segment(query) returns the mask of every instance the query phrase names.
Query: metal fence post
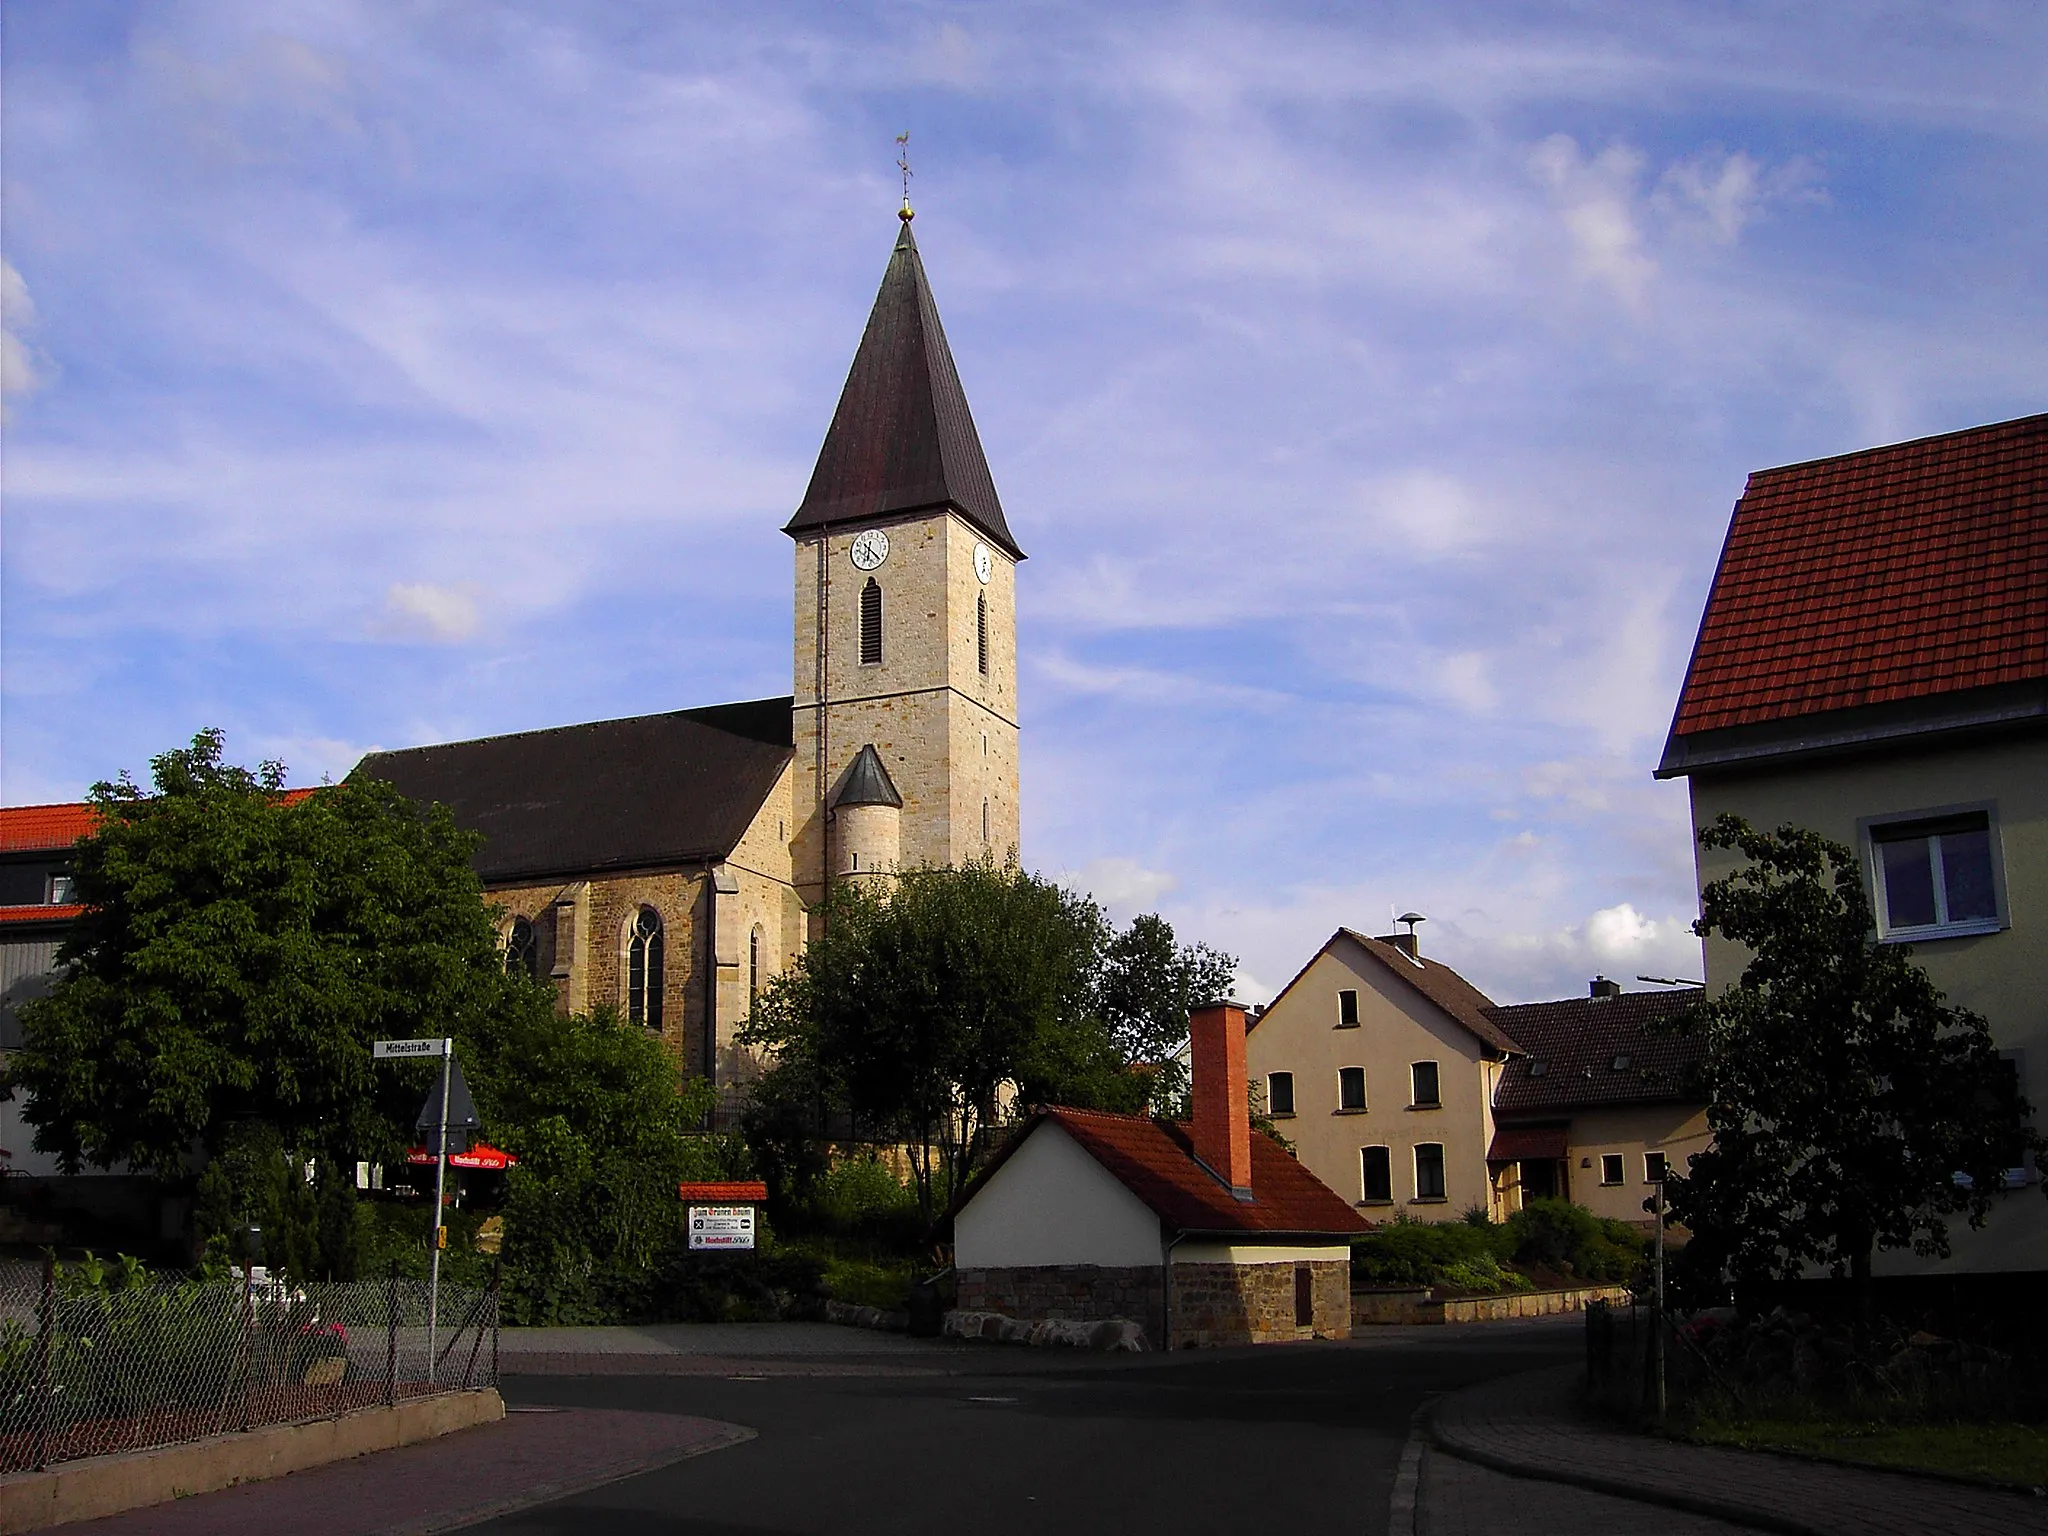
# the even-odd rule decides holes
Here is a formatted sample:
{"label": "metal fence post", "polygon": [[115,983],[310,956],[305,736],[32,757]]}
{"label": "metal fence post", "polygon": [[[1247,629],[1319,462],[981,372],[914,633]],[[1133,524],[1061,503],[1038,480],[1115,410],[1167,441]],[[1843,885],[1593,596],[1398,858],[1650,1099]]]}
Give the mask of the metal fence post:
{"label": "metal fence post", "polygon": [[387,1339],[386,1406],[395,1406],[397,1391],[397,1344],[399,1297],[397,1261],[393,1261],[390,1267],[387,1295]]}
{"label": "metal fence post", "polygon": [[494,1262],[491,1296],[491,1327],[492,1333],[491,1386],[498,1386],[500,1378],[500,1330],[502,1258]]}
{"label": "metal fence post", "polygon": [[51,1367],[53,1346],[55,1257],[53,1249],[45,1251],[41,1295],[39,1304],[36,1373],[38,1412],[33,1466],[38,1472],[45,1469],[49,1459],[51,1420],[54,1406],[51,1388]]}

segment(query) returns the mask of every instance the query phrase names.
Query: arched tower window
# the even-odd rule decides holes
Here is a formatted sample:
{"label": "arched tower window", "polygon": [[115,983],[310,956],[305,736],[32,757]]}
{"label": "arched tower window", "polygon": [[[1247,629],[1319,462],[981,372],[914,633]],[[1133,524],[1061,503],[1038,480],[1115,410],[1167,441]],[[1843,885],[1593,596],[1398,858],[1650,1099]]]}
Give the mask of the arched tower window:
{"label": "arched tower window", "polygon": [[655,1031],[662,1029],[663,981],[663,926],[659,914],[649,907],[641,907],[634,918],[627,943],[627,1014],[630,1021]]}
{"label": "arched tower window", "polygon": [[751,931],[749,939],[749,995],[750,1003],[758,999],[760,987],[762,940],[763,936],[761,927],[757,925]]}
{"label": "arched tower window", "polygon": [[985,595],[977,595],[977,651],[979,672],[986,677],[989,670],[989,658],[987,604]]}
{"label": "arched tower window", "polygon": [[860,661],[863,666],[881,664],[883,657],[883,593],[876,579],[870,576],[861,594],[860,611]]}
{"label": "arched tower window", "polygon": [[537,947],[532,923],[526,917],[515,917],[506,932],[503,953],[504,967],[507,974],[523,974],[530,978],[537,977]]}

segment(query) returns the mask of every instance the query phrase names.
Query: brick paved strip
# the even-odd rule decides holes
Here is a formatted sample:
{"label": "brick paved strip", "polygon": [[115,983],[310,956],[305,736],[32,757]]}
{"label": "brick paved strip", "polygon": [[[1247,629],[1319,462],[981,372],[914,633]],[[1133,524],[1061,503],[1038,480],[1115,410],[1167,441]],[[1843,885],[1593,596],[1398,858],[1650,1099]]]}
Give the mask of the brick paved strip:
{"label": "brick paved strip", "polygon": [[1610,1428],[1581,1417],[1576,1402],[1578,1367],[1566,1366],[1501,1378],[1440,1399],[1429,1420],[1432,1443],[1449,1454],[1513,1475],[1555,1481],[1794,1536],[2010,1536],[2024,1532],[2048,1533],[2048,1500],[1903,1474],[1822,1464],[1733,1449],[1694,1446]]}
{"label": "brick paved strip", "polygon": [[187,1498],[131,1513],[61,1528],[78,1536],[428,1536],[531,1507],[753,1438],[752,1429],[702,1418],[630,1411],[573,1409],[530,1411],[515,1410],[499,1423],[265,1482]]}

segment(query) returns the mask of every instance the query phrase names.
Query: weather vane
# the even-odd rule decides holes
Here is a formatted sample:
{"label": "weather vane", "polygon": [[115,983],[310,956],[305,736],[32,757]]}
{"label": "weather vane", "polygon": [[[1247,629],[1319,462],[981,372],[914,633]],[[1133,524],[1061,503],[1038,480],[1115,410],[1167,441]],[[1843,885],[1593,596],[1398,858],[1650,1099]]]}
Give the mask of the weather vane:
{"label": "weather vane", "polygon": [[914,217],[909,195],[909,184],[913,174],[908,156],[909,131],[897,135],[895,139],[899,151],[896,162],[902,176],[903,200],[898,217],[907,223]]}

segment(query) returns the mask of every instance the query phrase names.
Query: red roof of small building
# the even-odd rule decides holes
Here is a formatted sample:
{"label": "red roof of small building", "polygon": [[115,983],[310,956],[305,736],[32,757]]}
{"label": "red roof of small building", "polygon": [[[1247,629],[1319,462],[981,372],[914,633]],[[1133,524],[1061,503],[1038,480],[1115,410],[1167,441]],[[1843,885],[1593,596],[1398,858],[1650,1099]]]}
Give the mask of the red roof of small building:
{"label": "red roof of small building", "polygon": [[1994,685],[2048,679],[2048,413],[1753,474],[1735,508],[1671,728],[1674,737]]}
{"label": "red roof of small building", "polygon": [[0,926],[69,921],[81,916],[86,909],[82,904],[27,904],[0,906]]}
{"label": "red roof of small building", "polygon": [[1225,1185],[1196,1160],[1187,1127],[1144,1117],[1062,1108],[1039,1110],[1000,1150],[967,1194],[969,1200],[1042,1123],[1055,1123],[1156,1214],[1178,1231],[1258,1236],[1308,1235],[1344,1238],[1370,1230],[1371,1225],[1268,1135],[1252,1134],[1252,1200],[1239,1202]]}
{"label": "red roof of small building", "polygon": [[0,851],[67,850],[91,830],[96,814],[91,804],[65,803],[8,807],[0,807]]}

